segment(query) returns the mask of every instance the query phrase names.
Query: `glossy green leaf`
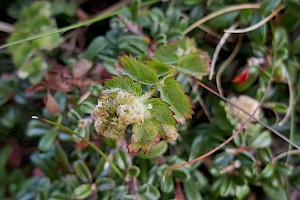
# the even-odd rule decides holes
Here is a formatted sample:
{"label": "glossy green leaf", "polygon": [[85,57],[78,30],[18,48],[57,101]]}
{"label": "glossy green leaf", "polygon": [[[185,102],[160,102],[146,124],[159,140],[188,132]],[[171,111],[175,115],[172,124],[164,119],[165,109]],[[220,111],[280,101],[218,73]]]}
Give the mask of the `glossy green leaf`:
{"label": "glossy green leaf", "polygon": [[64,167],[69,168],[70,166],[70,165],[67,154],[63,149],[59,143],[57,143],[55,147],[54,157],[57,163],[62,164]]}
{"label": "glossy green leaf", "polygon": [[262,171],[261,173],[262,177],[266,178],[270,178],[274,173],[274,165],[271,163],[269,163]]}
{"label": "glossy green leaf", "polygon": [[97,189],[98,187],[99,191],[105,191],[113,189],[116,185],[115,181],[113,179],[109,178],[108,178],[102,177],[104,178],[98,178],[96,183],[97,185]]}
{"label": "glossy green leaf", "polygon": [[192,179],[188,179],[190,180],[183,182],[183,187],[185,196],[187,200],[201,200],[203,199],[201,195],[199,190],[196,188],[195,187],[197,184],[197,182]]}
{"label": "glossy green leaf", "polygon": [[239,199],[245,199],[245,198],[251,191],[248,185],[246,184],[242,186],[236,186],[236,197]]}
{"label": "glossy green leaf", "polygon": [[49,199],[50,200],[68,200],[70,199],[70,195],[66,194],[65,192],[55,191],[51,193]]}
{"label": "glossy green leaf", "polygon": [[282,188],[275,188],[271,186],[268,184],[263,184],[262,188],[263,188],[264,193],[266,193],[268,197],[272,199],[273,200],[288,200],[286,191]]}
{"label": "glossy green leaf", "polygon": [[268,14],[270,12],[280,4],[281,0],[264,0],[261,5],[260,8],[260,12],[264,15]]}
{"label": "glossy green leaf", "polygon": [[92,103],[88,101],[83,102],[80,106],[80,109],[83,113],[88,114],[90,114],[93,110],[95,107],[96,106]]}
{"label": "glossy green leaf", "polygon": [[90,44],[89,45],[85,52],[84,51],[83,57],[90,60],[94,58],[98,54],[100,53],[107,48],[109,43],[108,42],[106,38],[102,36],[97,36],[99,37],[94,38]]}
{"label": "glossy green leaf", "polygon": [[172,171],[172,175],[173,177],[182,181],[186,181],[190,178],[190,174],[188,170],[186,169],[188,168],[179,168],[175,169]]}
{"label": "glossy green leaf", "polygon": [[190,118],[193,113],[191,100],[189,98],[183,91],[180,85],[174,78],[169,77],[164,80],[164,81],[162,85],[161,85],[159,89],[161,93],[163,100],[169,103],[171,110],[173,110],[176,115],[175,115],[180,122],[184,122],[185,117],[186,118]]}
{"label": "glossy green leaf", "polygon": [[254,163],[255,165],[255,160],[251,155],[244,153],[239,153],[237,156],[237,157],[241,163],[242,166],[246,166],[253,167]]}
{"label": "glossy green leaf", "polygon": [[118,40],[118,48],[123,51],[127,52],[133,55],[137,56],[142,54],[146,54],[148,49],[148,46],[146,42],[143,37],[134,35],[122,35]]}
{"label": "glossy green leaf", "polygon": [[157,83],[158,82],[158,78],[154,71],[148,66],[144,64],[140,61],[128,56],[123,56],[125,57],[120,57],[119,61],[121,66],[122,66],[122,71],[128,75],[133,79],[147,85],[153,85]]}
{"label": "glossy green leaf", "polygon": [[134,82],[130,77],[126,76],[123,78],[121,78],[116,76],[112,76],[112,79],[105,81],[105,88],[103,88],[108,90],[115,89],[121,89],[130,93],[136,96],[141,96],[142,92],[142,90],[141,86],[138,82]]}
{"label": "glossy green leaf", "polygon": [[174,182],[172,176],[166,175],[165,178],[165,180],[161,180],[161,190],[164,192],[169,193],[173,191],[174,189]]}
{"label": "glossy green leaf", "polygon": [[84,199],[91,195],[92,193],[92,185],[90,184],[85,184],[81,185],[75,188],[74,193],[74,194],[77,200],[78,199]]}
{"label": "glossy green leaf", "polygon": [[261,159],[266,162],[271,162],[272,158],[272,156],[269,148],[261,148],[257,150],[257,155],[259,159]]}
{"label": "glossy green leaf", "polygon": [[52,145],[56,138],[57,134],[54,132],[50,131],[48,132],[44,135],[43,136],[40,140],[38,144],[39,150],[44,151],[48,151]]}
{"label": "glossy green leaf", "polygon": [[279,113],[283,113],[283,114],[287,112],[288,108],[288,106],[286,104],[278,102],[265,102],[266,107],[269,108],[275,112]]}
{"label": "glossy green leaf", "polygon": [[[257,44],[264,44],[266,40],[267,36],[267,25],[265,24],[260,27],[252,31],[247,33],[247,35],[250,39],[252,43],[253,42]],[[262,20],[263,20],[264,16],[263,16],[258,12],[254,12],[252,15],[251,21],[250,25],[253,25],[257,23]]]}
{"label": "glossy green leaf", "polygon": [[36,153],[31,156],[31,160],[45,175],[51,179],[55,179],[60,176],[59,175],[57,169],[57,168],[53,159],[48,155],[44,153]]}
{"label": "glossy green leaf", "polygon": [[84,182],[91,182],[92,180],[92,176],[90,171],[85,163],[81,160],[76,160],[78,161],[75,161],[74,165],[74,169],[77,176]]}
{"label": "glossy green leaf", "polygon": [[286,2],[285,0],[286,6],[286,8],[289,14],[293,15],[295,18],[299,20],[300,19],[300,15],[299,11],[300,7],[300,1],[298,0],[287,0]]}
{"label": "glossy green leaf", "polygon": [[267,131],[262,132],[257,138],[254,139],[254,140],[251,144],[252,147],[255,148],[262,148],[267,147],[271,144],[272,140],[270,133]]}
{"label": "glossy green leaf", "polygon": [[287,176],[291,175],[293,170],[292,166],[282,162],[277,162],[275,168],[275,170],[281,174],[282,175]]}
{"label": "glossy green leaf", "polygon": [[128,174],[129,172],[130,176],[135,177],[139,176],[140,172],[140,171],[139,167],[135,166],[131,166],[128,170]]}

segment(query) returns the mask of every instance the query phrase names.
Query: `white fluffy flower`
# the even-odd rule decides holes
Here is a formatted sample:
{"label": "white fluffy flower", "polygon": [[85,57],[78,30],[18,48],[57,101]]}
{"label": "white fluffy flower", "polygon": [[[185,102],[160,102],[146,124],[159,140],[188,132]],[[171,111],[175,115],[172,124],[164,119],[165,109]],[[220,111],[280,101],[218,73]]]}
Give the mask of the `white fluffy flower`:
{"label": "white fluffy flower", "polygon": [[143,104],[142,98],[137,97],[130,93],[122,90],[118,91],[105,91],[99,99],[98,104],[92,112],[92,116],[94,121],[94,125],[97,133],[113,139],[117,139],[121,135],[123,135],[127,126],[144,122],[144,119],[150,115],[148,110],[149,108]]}

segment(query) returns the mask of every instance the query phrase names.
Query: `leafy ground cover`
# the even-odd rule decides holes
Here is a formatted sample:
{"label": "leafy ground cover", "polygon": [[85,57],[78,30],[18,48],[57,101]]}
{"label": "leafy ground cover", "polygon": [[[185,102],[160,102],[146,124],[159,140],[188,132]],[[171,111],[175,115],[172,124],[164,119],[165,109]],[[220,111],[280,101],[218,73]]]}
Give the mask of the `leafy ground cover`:
{"label": "leafy ground cover", "polygon": [[300,0],[266,0],[257,2],[242,0],[202,1],[196,0],[150,1],[76,1],[72,0],[30,1],[0,1],[1,16],[0,27],[1,40],[0,53],[1,76],[0,81],[0,124],[1,128],[0,143],[0,199],[9,199],[177,199],[300,199],[300,177],[299,96],[300,28]]}

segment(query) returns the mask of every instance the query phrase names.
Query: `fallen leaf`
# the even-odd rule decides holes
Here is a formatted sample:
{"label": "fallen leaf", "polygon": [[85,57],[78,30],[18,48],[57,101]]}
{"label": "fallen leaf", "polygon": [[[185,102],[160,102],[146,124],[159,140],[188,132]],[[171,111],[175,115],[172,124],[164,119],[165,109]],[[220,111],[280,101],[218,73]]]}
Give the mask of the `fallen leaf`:
{"label": "fallen leaf", "polygon": [[57,113],[61,112],[61,109],[59,105],[55,99],[51,94],[49,90],[47,93],[46,99],[45,97],[44,102],[49,112],[53,113]]}
{"label": "fallen leaf", "polygon": [[77,64],[75,68],[73,69],[72,74],[73,72],[73,77],[78,79],[83,77],[91,68],[92,66],[92,62],[86,59],[82,59],[84,60],[80,60]]}

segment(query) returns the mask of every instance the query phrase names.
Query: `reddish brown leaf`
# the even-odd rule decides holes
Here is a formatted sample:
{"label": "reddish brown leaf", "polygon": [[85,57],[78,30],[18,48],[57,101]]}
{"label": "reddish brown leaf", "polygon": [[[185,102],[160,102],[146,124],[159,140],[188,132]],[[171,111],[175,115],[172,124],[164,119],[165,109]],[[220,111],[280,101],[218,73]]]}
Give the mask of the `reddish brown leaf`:
{"label": "reddish brown leaf", "polygon": [[41,83],[36,83],[38,84],[33,85],[26,89],[26,93],[31,93],[36,92],[42,90],[46,88],[46,83],[44,82],[39,82]]}
{"label": "reddish brown leaf", "polygon": [[76,147],[80,149],[85,149],[86,148],[88,144],[84,141],[82,140],[78,140],[80,141],[76,141]]}
{"label": "reddish brown leaf", "polygon": [[61,109],[59,105],[55,99],[48,90],[46,98],[44,100],[45,105],[49,112],[53,113],[57,113],[61,112]]}
{"label": "reddish brown leaf", "polygon": [[178,200],[184,200],[186,199],[182,188],[181,183],[180,181],[176,181],[175,195],[175,199]]}
{"label": "reddish brown leaf", "polygon": [[92,66],[92,62],[88,61],[90,60],[82,59],[84,60],[80,60],[79,62],[73,70],[73,74],[74,78],[81,78],[90,70]]}
{"label": "reddish brown leaf", "polygon": [[237,83],[242,85],[242,84],[246,83],[249,77],[249,67],[247,67],[231,81],[234,83]]}
{"label": "reddish brown leaf", "polygon": [[45,77],[46,81],[46,86],[48,89],[52,89],[58,91],[68,92],[71,91],[71,87],[69,77],[61,70],[52,70],[48,72]]}

